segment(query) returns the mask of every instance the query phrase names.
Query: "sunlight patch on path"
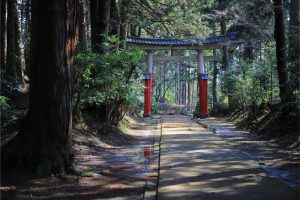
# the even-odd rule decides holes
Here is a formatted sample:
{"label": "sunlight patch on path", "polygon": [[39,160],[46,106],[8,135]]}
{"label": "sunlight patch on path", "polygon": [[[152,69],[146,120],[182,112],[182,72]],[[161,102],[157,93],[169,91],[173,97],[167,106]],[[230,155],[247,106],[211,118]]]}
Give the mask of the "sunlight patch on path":
{"label": "sunlight patch on path", "polygon": [[291,200],[298,199],[297,191],[292,189],[281,183],[269,177],[259,166],[256,162],[243,153],[227,143],[223,140],[197,124],[188,117],[178,116],[162,116],[162,135],[160,165],[160,178],[158,192],[158,200],[170,199],[175,200],[179,199],[232,200],[260,200],[269,199],[276,200],[287,199]]}

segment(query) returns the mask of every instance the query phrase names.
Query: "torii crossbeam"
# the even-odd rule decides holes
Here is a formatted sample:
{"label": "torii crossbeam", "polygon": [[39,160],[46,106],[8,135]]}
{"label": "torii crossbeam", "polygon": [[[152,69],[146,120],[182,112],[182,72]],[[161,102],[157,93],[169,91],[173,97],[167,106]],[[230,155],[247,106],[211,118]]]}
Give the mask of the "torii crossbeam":
{"label": "torii crossbeam", "polygon": [[[129,46],[136,47],[147,52],[147,55],[145,59],[147,63],[147,67],[145,75],[145,81],[144,104],[144,116],[151,116],[152,83],[153,60],[162,61],[170,61],[193,60],[197,60],[198,64],[198,83],[199,87],[198,94],[200,105],[200,113],[201,117],[208,117],[208,75],[205,71],[204,64],[205,61],[221,61],[223,57],[216,56],[204,57],[204,50],[214,49],[218,49],[223,47],[224,45],[228,45],[230,41],[235,39],[238,33],[237,32],[233,32],[225,35],[216,36],[204,39],[175,39],[171,38],[167,39],[154,39],[134,37],[127,37],[127,42]],[[195,50],[198,52],[197,57],[173,56],[161,56],[153,58],[153,50]]]}

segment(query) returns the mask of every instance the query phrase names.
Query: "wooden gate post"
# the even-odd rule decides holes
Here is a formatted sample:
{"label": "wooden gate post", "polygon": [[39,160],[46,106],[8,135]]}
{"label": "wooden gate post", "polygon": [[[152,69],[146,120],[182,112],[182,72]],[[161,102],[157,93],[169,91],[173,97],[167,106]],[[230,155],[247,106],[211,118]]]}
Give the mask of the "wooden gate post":
{"label": "wooden gate post", "polygon": [[205,72],[204,67],[204,54],[203,50],[199,49],[198,52],[198,93],[200,108],[200,116],[203,117],[208,117],[208,74]]}
{"label": "wooden gate post", "polygon": [[147,51],[147,57],[146,62],[147,60],[147,66],[145,76],[145,82],[144,99],[144,112],[143,116],[146,117],[152,116],[151,115],[151,109],[152,103],[151,105],[152,95],[152,79],[153,61],[153,52],[151,51]]}

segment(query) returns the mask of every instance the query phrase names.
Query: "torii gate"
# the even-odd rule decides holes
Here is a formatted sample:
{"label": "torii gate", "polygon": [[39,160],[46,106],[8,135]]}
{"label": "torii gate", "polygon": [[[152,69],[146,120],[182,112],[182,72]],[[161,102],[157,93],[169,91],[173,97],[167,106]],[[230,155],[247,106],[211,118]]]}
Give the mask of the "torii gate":
{"label": "torii gate", "polygon": [[196,60],[198,63],[198,94],[200,106],[200,113],[202,117],[208,117],[208,75],[205,71],[204,64],[205,61],[222,61],[222,57],[218,56],[204,57],[204,50],[218,49],[223,47],[224,45],[228,45],[230,41],[235,39],[238,33],[237,32],[233,32],[225,35],[216,36],[208,38],[202,40],[196,39],[197,40],[187,39],[153,39],[134,37],[127,37],[127,41],[128,45],[136,47],[147,52],[146,60],[147,66],[145,76],[144,108],[144,118],[151,115],[152,84],[153,76],[152,78],[153,66],[153,51],[158,50],[197,50],[197,57],[189,56],[159,56],[155,57],[155,61],[173,61],[192,60]]}

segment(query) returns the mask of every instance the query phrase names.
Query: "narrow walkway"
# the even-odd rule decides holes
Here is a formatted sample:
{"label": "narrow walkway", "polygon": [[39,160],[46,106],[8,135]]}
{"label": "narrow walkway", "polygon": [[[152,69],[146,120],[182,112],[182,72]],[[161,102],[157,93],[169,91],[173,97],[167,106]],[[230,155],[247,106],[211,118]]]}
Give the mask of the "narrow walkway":
{"label": "narrow walkway", "polygon": [[297,191],[272,178],[268,177],[256,162],[232,146],[202,127],[195,123],[190,117],[178,116],[162,116],[162,135],[161,146],[160,169],[160,176],[158,192],[158,199],[163,200],[168,199],[175,200],[179,199],[186,200],[196,199],[201,200],[271,200],[282,200],[286,199],[293,200],[297,200],[299,196]]}

